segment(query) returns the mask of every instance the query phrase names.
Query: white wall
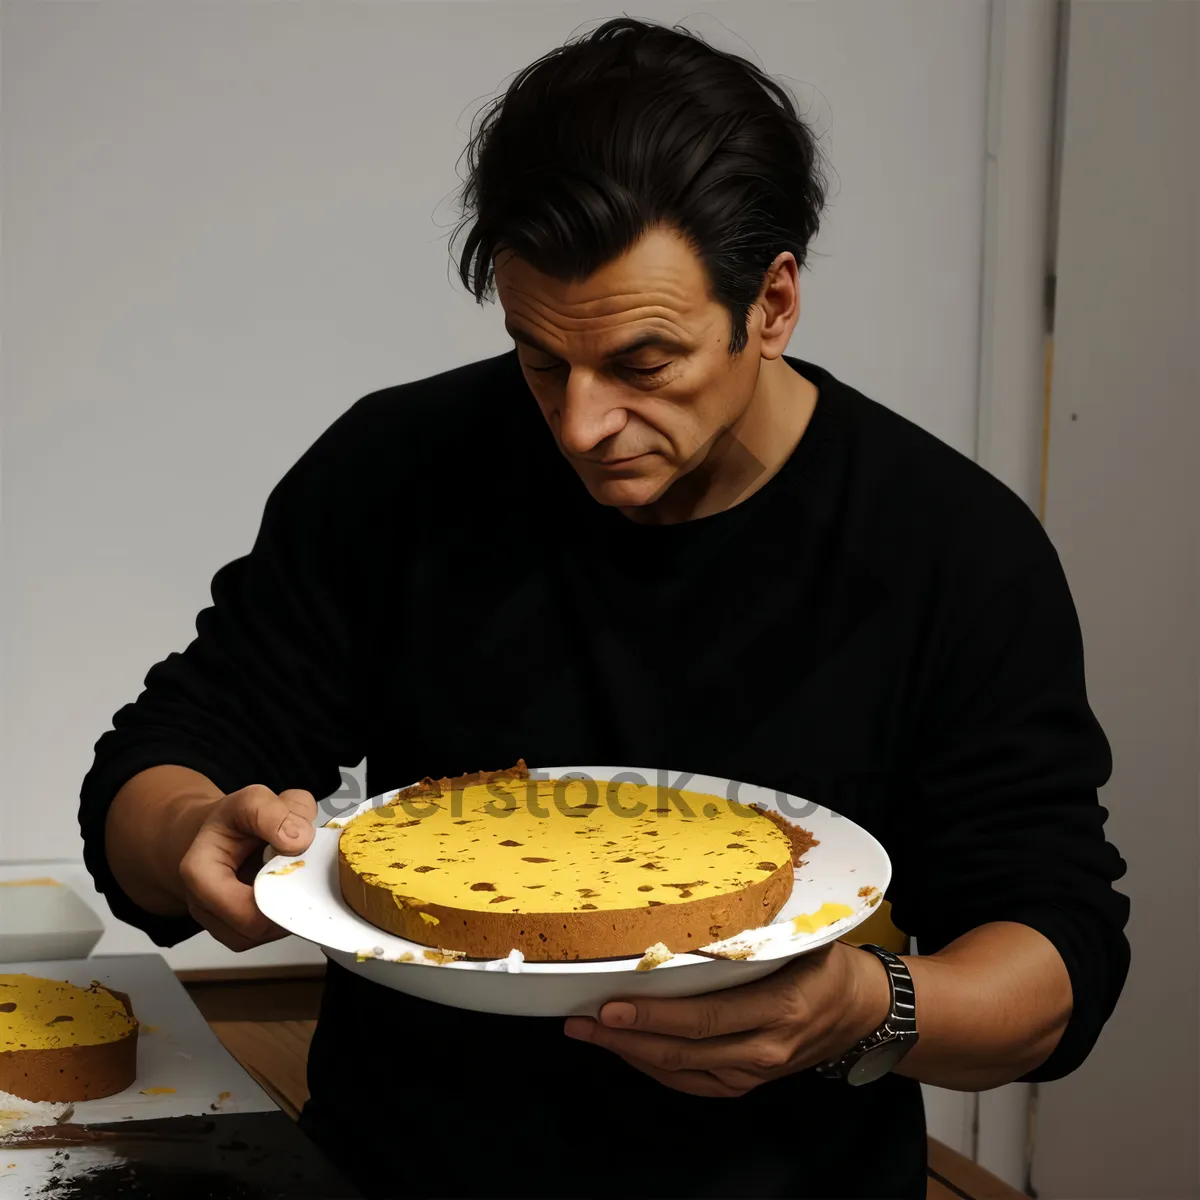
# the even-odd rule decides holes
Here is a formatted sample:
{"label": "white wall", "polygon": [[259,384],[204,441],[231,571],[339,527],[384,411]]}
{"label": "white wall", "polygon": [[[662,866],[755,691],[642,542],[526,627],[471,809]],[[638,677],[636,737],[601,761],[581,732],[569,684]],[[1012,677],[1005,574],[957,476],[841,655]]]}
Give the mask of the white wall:
{"label": "white wall", "polygon": [[[3,721],[6,789],[0,801],[0,860],[70,857],[78,851],[72,811],[94,740],[155,660],[188,641],[214,569],[250,546],[268,489],[334,416],[365,391],[506,348],[497,311],[480,311],[447,279],[446,228],[457,160],[472,107],[522,65],[605,8],[561,3],[235,4],[50,4],[12,0],[3,9],[3,411]],[[837,173],[831,209],[805,289],[805,314],[794,346],[969,453],[974,448],[987,10],[957,3],[696,5],[642,4],[656,18],[713,12],[695,23],[728,46],[739,44],[723,21],[759,50],[768,69],[791,77],[822,131]]]}
{"label": "white wall", "polygon": [[1200,506],[1195,461],[1200,439],[1200,379],[1195,352],[1200,323],[1200,5],[1168,3],[1074,3],[1070,9],[1047,521],[1071,581],[1085,634],[1091,699],[1113,745],[1115,772],[1101,799],[1111,809],[1110,834],[1129,864],[1121,889],[1131,897],[1132,972],[1122,1001],[1091,1059],[1074,1077],[1041,1089],[1035,1184],[1044,1200],[1109,1197],[1166,1200],[1200,1197],[1197,1157],[1200,939],[1197,912],[1200,645],[1198,641],[1197,522]]}

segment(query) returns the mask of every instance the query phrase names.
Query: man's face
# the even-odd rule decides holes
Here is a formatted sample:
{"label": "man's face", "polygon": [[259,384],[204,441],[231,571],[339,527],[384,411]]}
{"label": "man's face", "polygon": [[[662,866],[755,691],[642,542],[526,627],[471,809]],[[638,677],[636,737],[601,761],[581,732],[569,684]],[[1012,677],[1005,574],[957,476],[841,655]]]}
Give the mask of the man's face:
{"label": "man's face", "polygon": [[747,347],[733,357],[729,354],[730,313],[710,296],[705,267],[683,238],[670,230],[651,230],[627,252],[582,281],[566,282],[548,277],[513,255],[500,255],[496,264],[497,293],[528,384],[561,450],[598,502],[623,508],[644,506],[658,499],[677,479],[703,462],[715,439],[744,413],[754,393],[760,365],[755,314],[752,309]]}

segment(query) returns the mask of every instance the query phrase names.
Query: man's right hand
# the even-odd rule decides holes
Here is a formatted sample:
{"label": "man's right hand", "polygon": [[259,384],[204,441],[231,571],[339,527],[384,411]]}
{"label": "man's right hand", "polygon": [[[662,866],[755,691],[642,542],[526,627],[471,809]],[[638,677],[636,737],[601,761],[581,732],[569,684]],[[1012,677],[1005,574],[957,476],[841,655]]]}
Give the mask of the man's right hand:
{"label": "man's right hand", "polygon": [[295,789],[276,794],[266,787],[254,785],[227,795],[205,809],[203,819],[179,863],[179,876],[189,914],[217,940],[236,952],[286,936],[286,931],[273,924],[257,908],[251,883],[262,861],[261,852],[268,844],[284,855],[302,854],[313,841],[317,805],[311,792]]}

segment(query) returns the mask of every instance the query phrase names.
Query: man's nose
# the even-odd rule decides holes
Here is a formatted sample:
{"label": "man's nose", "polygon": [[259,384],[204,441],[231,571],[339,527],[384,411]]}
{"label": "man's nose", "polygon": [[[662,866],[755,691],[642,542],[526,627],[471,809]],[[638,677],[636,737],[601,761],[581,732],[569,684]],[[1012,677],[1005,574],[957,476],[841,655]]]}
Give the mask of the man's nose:
{"label": "man's nose", "polygon": [[604,440],[620,432],[627,420],[627,413],[619,403],[620,397],[612,387],[595,372],[573,367],[569,374],[560,410],[559,437],[561,445],[569,454],[584,455],[590,453]]}

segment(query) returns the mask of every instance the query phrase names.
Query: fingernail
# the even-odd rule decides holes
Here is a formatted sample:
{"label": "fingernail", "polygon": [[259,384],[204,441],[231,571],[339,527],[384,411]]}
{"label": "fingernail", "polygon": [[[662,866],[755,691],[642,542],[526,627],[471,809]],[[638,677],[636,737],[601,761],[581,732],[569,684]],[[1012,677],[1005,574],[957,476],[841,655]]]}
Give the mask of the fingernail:
{"label": "fingernail", "polygon": [[303,827],[301,823],[297,818],[291,817],[284,820],[281,829],[283,835],[290,839],[297,839],[301,838],[303,831]]}
{"label": "fingernail", "polygon": [[594,1024],[589,1018],[569,1018],[564,1025],[564,1031],[567,1036],[577,1040],[591,1041]]}
{"label": "fingernail", "polygon": [[606,1025],[625,1027],[632,1026],[636,1019],[636,1009],[633,1004],[625,1002],[613,1002],[604,1006],[601,1011],[601,1018]]}

